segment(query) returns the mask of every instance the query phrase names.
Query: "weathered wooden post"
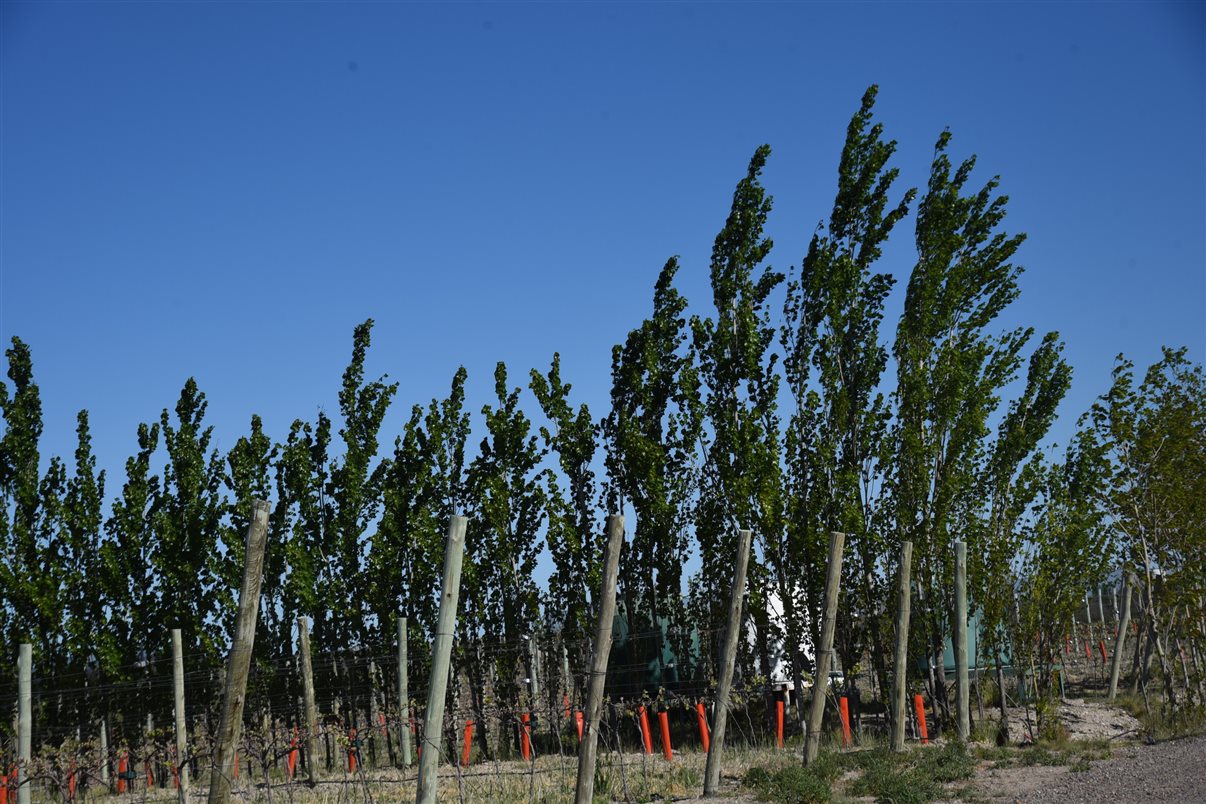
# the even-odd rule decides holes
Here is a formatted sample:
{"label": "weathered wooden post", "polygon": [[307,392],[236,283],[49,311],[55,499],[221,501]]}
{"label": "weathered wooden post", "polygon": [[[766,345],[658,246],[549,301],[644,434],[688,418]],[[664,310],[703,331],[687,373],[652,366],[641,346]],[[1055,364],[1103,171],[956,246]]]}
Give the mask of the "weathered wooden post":
{"label": "weathered wooden post", "polygon": [[32,644],[22,642],[19,646],[18,669],[17,790],[17,804],[31,804],[31,783],[29,769],[32,759]]}
{"label": "weathered wooden post", "polygon": [[845,533],[830,532],[830,542],[820,642],[817,651],[812,700],[810,705],[804,751],[804,765],[808,764],[815,760],[819,752],[821,731],[830,670],[832,665],[832,648],[840,587],[841,570]]}
{"label": "weathered wooden post", "polygon": [[410,724],[410,712],[408,680],[408,618],[400,615],[397,621],[397,635],[398,645],[397,649],[398,669],[397,675],[399,710],[399,735],[400,757],[402,768],[408,768],[412,763],[412,754]]}
{"label": "weathered wooden post", "polygon": [[311,656],[308,621],[305,616],[297,617],[299,640],[299,656],[303,685],[303,702],[306,725],[305,742],[305,755],[308,781],[312,787],[318,778],[317,715]]}
{"label": "weathered wooden post", "polygon": [[905,731],[907,716],[907,667],[911,604],[911,569],[912,541],[904,541],[901,546],[900,561],[898,573],[898,608],[896,620],[896,635],[892,706],[892,718],[891,749],[896,752],[903,752],[905,747]]}
{"label": "weathered wooden post", "polygon": [[624,516],[612,514],[608,517],[606,527],[608,537],[603,558],[603,578],[598,603],[599,614],[588,686],[584,731],[579,750],[575,797],[575,804],[592,804],[599,725],[608,662],[612,641],[612,626],[614,617],[616,584],[619,559],[624,537]]}
{"label": "weathered wooden post", "polygon": [[965,543],[959,540],[955,545],[955,570],[954,655],[956,670],[957,732],[961,740],[967,742],[970,736],[970,718],[968,664],[968,628],[966,574],[967,564]]}
{"label": "weathered wooden post", "polygon": [[227,675],[220,723],[213,755],[208,800],[210,804],[229,804],[231,797],[231,784],[245,700],[246,689],[258,615],[268,523],[269,505],[265,500],[255,500],[246,540],[245,563],[239,599],[238,619],[227,664]]}
{"label": "weathered wooden post", "polygon": [[1116,696],[1123,651],[1125,646],[1126,636],[1130,623],[1131,602],[1133,585],[1133,577],[1129,572],[1126,576],[1123,594],[1123,604],[1118,625],[1114,654],[1112,658],[1108,694],[1108,700],[1114,700]]}
{"label": "weathered wooden post", "polygon": [[107,728],[107,718],[101,717],[98,728],[99,736],[100,764],[100,777],[102,786],[108,791],[110,784],[109,752]]}
{"label": "weathered wooden post", "polygon": [[178,797],[182,804],[188,800],[189,776],[184,691],[184,671],[181,629],[171,629],[173,664],[174,706],[176,755],[175,762],[177,768],[178,790]]}
{"label": "weathered wooden post", "polygon": [[467,518],[453,514],[449,525],[445,548],[441,598],[431,662],[426,711],[424,717],[423,741],[420,747],[418,781],[416,799],[417,804],[434,804],[437,798],[438,784],[438,764],[442,740],[444,707],[449,675],[452,644],[454,638]]}
{"label": "weathered wooden post", "polygon": [[[727,721],[728,708],[737,650],[741,634],[741,616],[752,535],[752,530],[739,530],[735,572],[731,589],[728,614],[709,745],[707,752],[703,795],[708,796],[716,795],[719,784]],[[702,724],[706,728],[706,721],[701,710],[700,716]]]}

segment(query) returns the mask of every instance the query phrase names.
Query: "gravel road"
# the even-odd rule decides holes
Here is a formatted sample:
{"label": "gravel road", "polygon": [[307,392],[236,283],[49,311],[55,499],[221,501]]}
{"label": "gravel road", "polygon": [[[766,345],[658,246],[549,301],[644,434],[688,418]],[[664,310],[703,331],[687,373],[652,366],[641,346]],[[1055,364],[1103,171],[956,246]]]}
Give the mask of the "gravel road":
{"label": "gravel road", "polygon": [[1111,760],[1094,762],[1088,771],[1063,774],[1017,798],[1021,802],[1043,803],[1100,804],[1104,802],[1206,802],[1206,736],[1165,742],[1152,746],[1136,746]]}

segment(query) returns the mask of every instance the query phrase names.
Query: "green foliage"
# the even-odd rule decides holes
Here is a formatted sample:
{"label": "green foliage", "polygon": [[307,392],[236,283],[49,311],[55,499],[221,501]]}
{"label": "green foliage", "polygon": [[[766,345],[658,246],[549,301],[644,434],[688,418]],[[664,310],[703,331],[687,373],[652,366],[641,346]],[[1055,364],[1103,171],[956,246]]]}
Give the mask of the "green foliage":
{"label": "green foliage", "polygon": [[[839,645],[846,666],[857,663],[865,647],[869,647],[882,683],[884,646],[877,612],[884,609],[888,586],[875,570],[878,557],[888,549],[885,530],[877,519],[881,447],[891,413],[879,388],[889,354],[879,338],[885,300],[896,280],[873,268],[893,227],[906,213],[917,191],[909,188],[894,205],[888,199],[899,169],[886,167],[896,148],[896,142],[882,139],[883,125],[871,121],[877,86],[865,92],[860,109],[850,121],[838,171],[838,190],[827,226],[814,233],[798,279],[788,282],[781,336],[786,355],[783,363],[795,403],[787,440],[790,486],[799,492],[791,502],[793,516],[788,516],[789,543],[805,547],[799,553],[781,546],[775,559],[791,565],[781,572],[780,597],[793,602],[790,611],[798,619],[803,612],[797,601],[806,596],[814,602],[807,614],[811,623],[818,623],[825,550],[831,529],[848,533],[842,585],[847,594],[838,625]],[[809,371],[818,369],[813,388]],[[790,631],[801,632],[800,625],[790,624]]]}
{"label": "green foliage", "polygon": [[[224,574],[218,547],[223,517],[227,504],[221,492],[223,478],[222,463],[217,450],[211,448],[212,428],[203,424],[208,402],[193,378],[188,378],[175,406],[174,419],[165,408],[160,417],[160,429],[167,458],[157,496],[152,502],[150,526],[155,536],[149,543],[148,557],[153,573],[156,608],[165,627],[180,627],[186,652],[203,654],[216,662],[225,643],[223,622],[214,616],[231,597],[222,583]],[[157,644],[147,644],[148,653],[155,656],[167,648],[162,636]]]}
{"label": "green foliage", "polygon": [[[652,315],[612,350],[611,410],[599,427],[604,441],[607,478],[604,496],[609,512],[622,513],[627,502],[635,510],[635,526],[628,526],[625,549],[621,555],[619,595],[632,631],[661,633],[660,622],[669,622],[671,639],[681,645],[688,639],[681,597],[673,592],[682,588],[683,556],[687,553],[693,496],[698,483],[697,452],[703,418],[699,376],[691,353],[685,350],[687,301],[673,285],[679,264],[673,257],[664,265],[655,284]],[[643,654],[630,657],[632,663],[639,666],[661,656]]]}
{"label": "green foliage", "polygon": [[[619,592],[628,630],[646,636],[615,653],[613,684],[638,687],[670,648],[684,685],[708,678],[740,527],[757,534],[748,581],[748,624],[757,638],[741,641],[740,671],[749,687],[759,686],[775,660],[771,606],[783,614],[785,657],[799,679],[818,627],[829,530],[848,533],[837,647],[848,671],[870,654],[882,689],[895,558],[901,539],[914,543],[914,655],[939,653],[950,622],[953,540],[968,542],[971,605],[988,629],[984,653],[1010,652],[1017,665],[1053,665],[1085,592],[1117,568],[1142,580],[1139,621],[1157,654],[1166,707],[1142,707],[1153,734],[1201,728],[1202,580],[1206,575],[1206,378],[1184,349],[1169,349],[1142,377],[1120,356],[1111,384],[1061,451],[1043,448],[1072,379],[1058,334],[997,323],[1020,292],[1016,256],[1026,236],[1004,231],[1007,203],[996,177],[974,186],[975,157],[952,163],[949,132],[939,136],[915,222],[916,255],[895,333],[883,333],[885,303],[895,283],[882,252],[916,194],[896,191],[896,146],[873,115],[877,89],[871,86],[847,127],[832,206],[783,292],[781,320],[771,319],[784,276],[769,265],[771,199],[762,182],[770,147],[755,150],[710,254],[708,311],[692,311],[678,289],[680,261],[670,258],[656,277],[650,314],[612,349],[610,406],[602,420],[573,397],[558,355],[526,379],[543,418],[533,423],[502,362],[495,368],[493,398],[475,422],[467,408],[466,371],[456,370],[447,395],[413,407],[394,433],[386,419],[399,385],[367,374],[373,320],[354,327],[351,357],[338,386],[338,414],[294,420],[279,443],[256,414],[228,452],[219,452],[201,388],[189,378],[173,407],[139,428],[116,495],[106,502],[87,411],[77,414],[74,457],[43,455],[41,400],[29,347],[16,337],[6,351],[8,381],[0,385],[0,640],[11,657],[19,641],[33,641],[39,678],[63,680],[85,670],[105,681],[132,680],[167,649],[167,628],[180,627],[199,678],[219,668],[227,645],[252,500],[274,498],[256,650],[276,658],[292,654],[296,617],[311,617],[316,651],[332,653],[318,685],[346,698],[368,688],[352,656],[392,642],[395,617],[409,615],[412,674],[421,674],[436,617],[445,532],[454,512],[470,516],[456,659],[486,732],[484,689],[505,709],[522,700],[526,639],[536,634],[578,647],[573,666],[583,669],[594,622],[604,513],[629,513]],[[863,795],[925,801],[970,772],[967,754],[950,746],[901,757],[878,751],[824,756],[806,770],[751,771],[746,782],[773,800],[826,800],[841,767],[858,767]],[[1063,761],[1048,674],[1038,673],[1040,730],[1051,742],[1019,762]],[[265,661],[254,694],[290,701],[296,690]],[[121,701],[120,730],[163,703],[151,689],[144,700]],[[98,714],[93,698],[69,712],[47,695],[40,705],[58,723]],[[542,555],[552,564],[546,588],[534,580]],[[368,700],[346,700],[343,712],[372,711]],[[696,555],[701,569],[684,587],[685,564]],[[696,784],[684,770],[664,790]],[[466,452],[473,427],[482,439],[475,455]]]}
{"label": "green foliage", "polygon": [[743,780],[744,786],[754,789],[761,799],[789,804],[823,804],[830,801],[832,796],[831,784],[835,777],[819,772],[815,764],[807,768],[796,766],[780,769],[772,773],[761,767],[750,768]]}
{"label": "green foliage", "polygon": [[499,362],[494,373],[497,406],[485,405],[482,410],[487,430],[468,472],[471,525],[467,538],[466,559],[461,595],[465,607],[461,630],[476,649],[476,657],[496,671],[495,694],[504,700],[516,700],[521,657],[515,650],[504,650],[504,643],[514,645],[535,632],[540,620],[539,596],[533,576],[541,544],[539,537],[546,515],[546,496],[539,469],[544,453],[532,431],[531,422],[519,407],[520,388],[508,389],[506,366]]}
{"label": "green foliage", "polygon": [[601,534],[596,509],[598,491],[592,466],[597,447],[597,427],[586,404],[575,411],[569,403],[570,384],[561,379],[560,354],[554,353],[551,366],[546,376],[532,369],[530,387],[552,428],[541,426],[539,430],[545,447],[556,453],[565,485],[564,492],[553,470],[545,471],[548,521],[546,544],[554,566],[544,603],[545,611],[555,613],[554,625],[559,628],[565,640],[573,642],[587,638],[591,633],[592,616],[591,595],[601,584]]}
{"label": "green foliage", "polygon": [[[715,592],[731,586],[738,528],[750,528],[762,539],[779,532],[783,515],[783,494],[779,439],[777,356],[771,350],[777,332],[769,317],[769,296],[785,277],[763,264],[774,244],[763,232],[772,204],[759,179],[771,151],[766,145],[759,147],[751,158],[746,175],[735,188],[729,216],[714,242],[710,270],[715,318],[691,317],[692,347],[698,359],[707,426],[701,433],[704,455],[694,522],[701,563],[699,575],[692,581],[692,602],[702,627],[718,628],[728,601]],[[766,614],[766,573],[754,550],[747,580],[750,613],[764,639],[758,641],[762,673],[769,671],[769,625]]]}
{"label": "green foliage", "polygon": [[878,801],[888,801],[920,804],[942,798],[944,784],[971,778],[974,772],[975,762],[961,743],[949,743],[937,748],[916,750],[908,754],[895,754],[881,748],[857,754],[861,775],[851,783],[849,790],[852,795],[873,797]]}

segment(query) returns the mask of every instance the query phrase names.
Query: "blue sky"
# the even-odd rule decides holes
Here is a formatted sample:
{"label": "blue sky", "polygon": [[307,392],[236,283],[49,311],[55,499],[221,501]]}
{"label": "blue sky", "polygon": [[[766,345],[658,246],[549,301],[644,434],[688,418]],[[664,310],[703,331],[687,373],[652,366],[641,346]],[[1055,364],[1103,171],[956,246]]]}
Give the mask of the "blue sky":
{"label": "blue sky", "polygon": [[[255,411],[278,438],[292,419],[332,410],[355,323],[377,319],[369,373],[387,373],[402,384],[383,441],[391,443],[410,404],[444,393],[458,364],[469,368],[471,409],[488,400],[495,361],[506,360],[517,383],[560,350],[565,377],[600,416],[608,401],[610,348],[648,313],[653,281],[668,255],[682,255],[681,287],[697,312],[708,313],[707,256],[749,157],[763,141],[775,148],[763,179],[776,200],[770,223],[776,269],[798,265],[814,228],[830,209],[844,130],[867,84],[881,85],[877,115],[898,144],[899,190],[925,183],[934,140],[949,125],[955,157],[978,153],[980,181],[998,173],[1011,200],[1008,228],[1024,232],[1022,295],[1002,324],[1060,330],[1076,373],[1056,437],[1107,387],[1113,356],[1122,351],[1144,366],[1158,357],[1160,344],[1188,345],[1196,361],[1206,352],[1206,15],[1203,4],[788,4],[5,3],[0,6],[0,337],[30,342],[44,402],[46,452],[71,455],[76,409],[90,408],[99,463],[112,471],[110,498],[139,423],[170,407],[190,374],[207,394],[218,446],[229,449]],[[913,258],[912,216],[896,230],[881,265],[900,279],[886,316],[894,323]]]}

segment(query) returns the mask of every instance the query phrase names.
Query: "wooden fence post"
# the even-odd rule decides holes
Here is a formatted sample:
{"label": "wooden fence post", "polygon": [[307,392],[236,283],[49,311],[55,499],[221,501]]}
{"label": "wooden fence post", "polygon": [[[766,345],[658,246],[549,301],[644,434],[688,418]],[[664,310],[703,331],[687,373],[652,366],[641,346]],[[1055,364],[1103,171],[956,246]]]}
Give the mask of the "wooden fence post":
{"label": "wooden fence post", "polygon": [[102,717],[99,722],[99,739],[100,761],[100,778],[102,786],[107,790],[110,788],[110,765],[107,726],[107,717]]}
{"label": "wooden fence post", "polygon": [[19,646],[18,664],[17,790],[16,795],[17,804],[30,804],[31,796],[30,764],[32,760],[32,644],[22,642]]}
{"label": "wooden fence post", "polygon": [[246,539],[245,561],[236,628],[227,665],[227,675],[220,724],[214,749],[208,799],[209,804],[229,804],[231,797],[231,784],[245,700],[247,682],[257,623],[268,525],[269,505],[265,500],[254,500],[253,512]]}
{"label": "wooden fence post", "polygon": [[832,665],[832,648],[840,587],[841,571],[845,533],[830,532],[830,542],[821,633],[821,643],[817,650],[812,698],[809,711],[804,751],[804,764],[807,765],[816,759],[820,745],[820,731],[822,727],[830,669]]}
{"label": "wooden fence post", "polygon": [[707,750],[703,796],[714,796],[719,788],[721,766],[727,723],[727,717],[737,649],[740,639],[741,616],[752,535],[752,530],[744,529],[738,532],[735,572],[731,588],[727,621],[711,731],[710,746]]}
{"label": "wooden fence post", "polygon": [[956,724],[959,737],[964,742],[968,741],[970,736],[970,720],[968,662],[968,626],[966,576],[967,564],[965,543],[959,540],[955,545],[955,573],[954,656],[956,668],[956,689],[957,715]]}
{"label": "wooden fence post", "polygon": [[1123,595],[1123,604],[1118,625],[1114,654],[1112,658],[1108,694],[1108,700],[1114,700],[1116,696],[1123,651],[1125,645],[1127,629],[1129,629],[1133,583],[1132,576],[1128,573],[1126,577]]}
{"label": "wooden fence post", "polygon": [[305,741],[305,755],[308,781],[311,786],[316,785],[318,777],[317,718],[308,622],[306,617],[300,615],[297,619],[299,639],[299,656],[303,685],[303,703],[306,726]]}
{"label": "wooden fence post", "polygon": [[175,760],[178,784],[178,798],[182,804],[187,801],[189,784],[186,720],[185,714],[183,652],[181,629],[171,629],[173,662],[174,710],[176,755]]}
{"label": "wooden fence post", "polygon": [[399,739],[401,764],[403,768],[408,768],[412,762],[412,752],[410,726],[410,710],[408,680],[408,618],[400,615],[397,621],[397,635],[398,645],[397,649],[398,665],[397,677],[399,708]]}
{"label": "wooden fence post", "polygon": [[418,780],[416,798],[417,804],[434,804],[437,798],[438,784],[438,764],[442,741],[444,708],[449,676],[452,644],[455,634],[457,610],[467,519],[460,515],[452,515],[446,539],[440,605],[433,649],[424,724],[423,740],[420,747]]}
{"label": "wooden fence post", "polygon": [[589,680],[585,719],[585,728],[579,750],[575,795],[575,804],[591,804],[593,796],[596,756],[600,717],[608,662],[612,641],[612,627],[615,609],[615,598],[619,559],[624,537],[624,516],[612,514],[608,517],[606,528],[608,538],[603,557],[603,578],[598,603],[599,614]]}
{"label": "wooden fence post", "polygon": [[896,620],[896,636],[892,706],[891,750],[895,752],[903,752],[905,747],[905,729],[907,717],[907,685],[908,649],[911,606],[911,571],[912,541],[904,541],[901,546],[900,561],[898,573],[898,608]]}

